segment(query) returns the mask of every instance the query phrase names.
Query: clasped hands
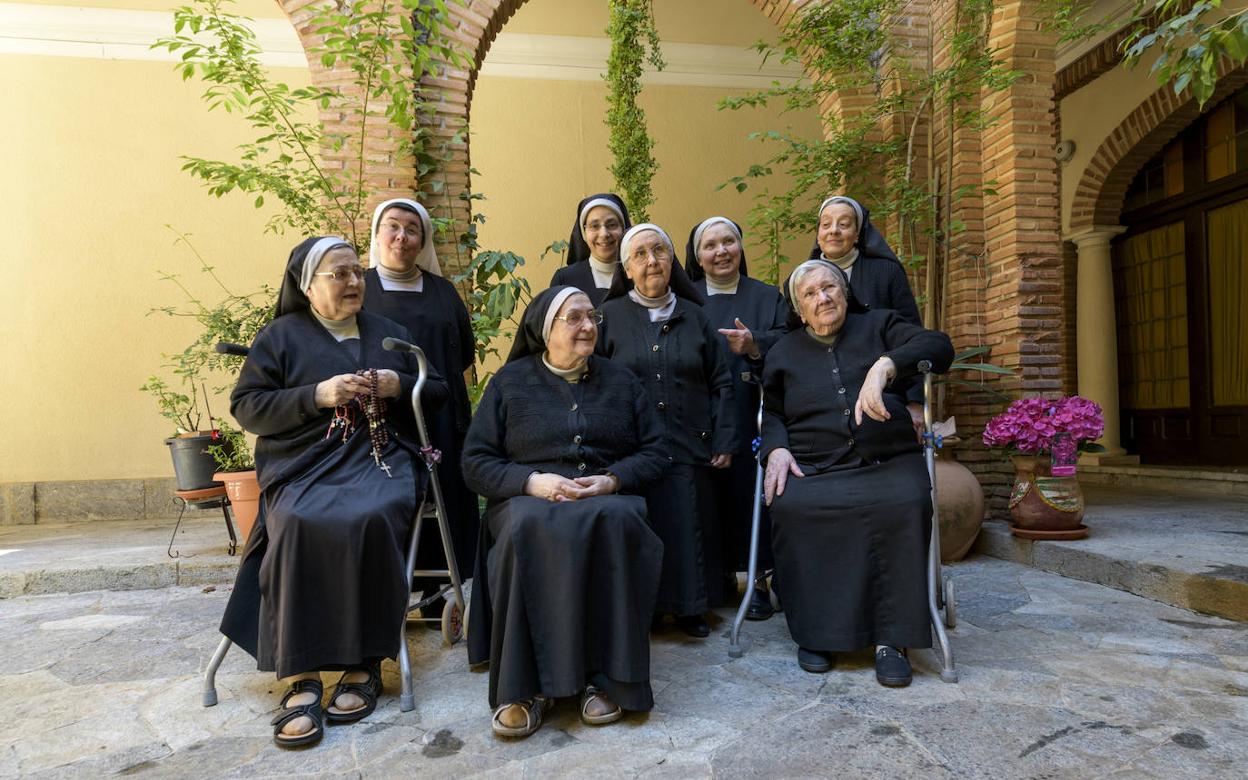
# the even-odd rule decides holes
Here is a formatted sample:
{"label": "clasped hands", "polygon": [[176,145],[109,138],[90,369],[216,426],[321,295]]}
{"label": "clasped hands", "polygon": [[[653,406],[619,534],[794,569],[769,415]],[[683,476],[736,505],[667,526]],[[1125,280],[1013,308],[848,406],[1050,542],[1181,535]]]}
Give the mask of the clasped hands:
{"label": "clasped hands", "polygon": [[558,474],[534,472],[525,482],[523,492],[527,495],[555,502],[569,501],[596,496],[613,494],[619,490],[619,479],[610,475],[595,475],[573,478],[568,478]]}
{"label": "clasped hands", "polygon": [[[361,374],[349,373],[334,376],[317,384],[315,390],[315,403],[318,408],[327,409],[346,404],[358,395],[367,395],[370,390],[369,378]],[[393,398],[398,396],[400,391],[400,381],[397,373],[389,369],[381,369],[377,371],[378,383],[378,396],[382,398]]]}

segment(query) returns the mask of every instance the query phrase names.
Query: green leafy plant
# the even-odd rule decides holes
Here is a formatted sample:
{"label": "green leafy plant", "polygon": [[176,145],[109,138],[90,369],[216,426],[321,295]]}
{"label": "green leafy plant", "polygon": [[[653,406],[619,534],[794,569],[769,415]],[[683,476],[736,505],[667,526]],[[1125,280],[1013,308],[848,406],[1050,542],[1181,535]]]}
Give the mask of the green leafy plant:
{"label": "green leafy plant", "polygon": [[193,382],[188,382],[189,394],[170,388],[164,379],[156,375],[151,375],[139,391],[150,393],[156,399],[160,415],[174,425],[174,435],[193,434],[199,431],[202,418],[199,402],[199,393]]}
{"label": "green leafy plant", "polygon": [[208,452],[215,460],[218,472],[241,472],[254,470],[255,466],[253,454],[244,433],[223,420],[219,427],[219,434],[218,443],[209,445]]}
{"label": "green leafy plant", "polygon": [[610,130],[609,148],[613,156],[611,170],[618,190],[628,204],[636,223],[648,221],[648,209],[654,198],[651,182],[659,166],[652,153],[655,141],[648,135],[645,113],[637,104],[644,62],[646,58],[658,71],[666,67],[661,55],[651,0],[609,0],[609,21],[606,33],[611,42],[605,78],[609,88],[606,123]]}
{"label": "green leafy plant", "polygon": [[1218,79],[1217,69],[1221,60],[1228,59],[1235,64],[1243,64],[1248,57],[1248,8],[1242,8],[1216,21],[1209,21],[1223,8],[1222,0],[1137,0],[1133,20],[1134,28],[1122,44],[1125,66],[1134,67],[1150,52],[1160,52],[1150,69],[1160,84],[1170,83],[1176,95],[1189,87],[1202,108],[1213,95]]}

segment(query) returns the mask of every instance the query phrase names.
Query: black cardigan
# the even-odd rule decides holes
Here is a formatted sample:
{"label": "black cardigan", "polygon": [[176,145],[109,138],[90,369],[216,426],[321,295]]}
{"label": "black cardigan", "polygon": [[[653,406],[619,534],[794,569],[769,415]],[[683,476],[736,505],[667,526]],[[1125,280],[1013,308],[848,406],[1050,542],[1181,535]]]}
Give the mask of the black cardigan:
{"label": "black cardigan", "polygon": [[595,307],[599,307],[603,302],[610,288],[597,288],[592,269],[588,260],[583,260],[561,267],[554,273],[549,287],[566,285],[576,287],[582,291],[588,296]]}
{"label": "black cardigan", "polygon": [[664,433],[669,461],[690,465],[707,466],[713,454],[738,452],[741,434],[737,429],[734,411],[734,388],[724,350],[718,343],[722,338],[698,305],[678,297],[671,318],[664,323],[651,323],[647,309],[624,296],[606,301],[602,306],[604,321],[599,330],[597,352],[627,367],[642,380],[650,400],[650,414],[658,418]]}
{"label": "black cardigan", "polygon": [[645,485],[657,479],[667,466],[662,450],[662,432],[650,410],[643,387],[628,369],[599,357],[591,357],[588,372],[575,387],[552,373],[541,363],[541,356],[533,355],[508,363],[490,380],[468,431],[462,463],[466,483],[472,490],[496,503],[523,494],[524,483],[533,472],[557,473],[568,478],[609,473],[619,478],[621,492],[638,494]]}
{"label": "black cardigan", "polygon": [[[954,356],[953,347],[948,335],[909,323],[892,310],[873,310],[860,314],[848,314],[834,346],[823,345],[802,328],[786,335],[768,352],[764,374],[763,455],[777,448],[787,448],[806,473],[828,470],[853,452],[870,462],[919,449],[903,396],[892,388],[917,374],[919,360],[931,360],[934,373],[947,372]],[[898,373],[883,397],[891,418],[881,423],[864,416],[861,425],[854,423],[854,409],[868,370],[882,355],[892,358]]]}
{"label": "black cardigan", "polygon": [[[367,368],[395,370],[400,380],[399,398],[387,399],[386,419],[392,432],[410,446],[418,446],[410,399],[419,369],[412,354],[382,350],[381,342],[387,335],[410,342],[410,333],[400,325],[383,317],[362,311],[356,316],[360,335],[360,358],[356,361],[346,347],[336,341],[306,308],[278,317],[263,328],[254,341],[231,396],[231,413],[244,429],[258,435],[255,456],[258,480],[264,490],[300,473],[327,454],[326,434],[334,409],[319,409],[314,401],[316,384],[329,378]],[[447,383],[431,364],[422,397],[422,412],[427,416],[444,404],[448,396]]]}

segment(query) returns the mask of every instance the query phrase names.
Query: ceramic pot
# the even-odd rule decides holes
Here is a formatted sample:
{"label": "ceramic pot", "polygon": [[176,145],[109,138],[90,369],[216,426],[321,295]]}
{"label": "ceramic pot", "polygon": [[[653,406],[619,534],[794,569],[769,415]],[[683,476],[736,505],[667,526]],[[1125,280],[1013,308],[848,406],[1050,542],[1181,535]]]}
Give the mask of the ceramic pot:
{"label": "ceramic pot", "polygon": [[1085,510],[1084,500],[1077,478],[1073,476],[1054,477],[1050,471],[1051,464],[1049,456],[1010,456],[1016,471],[1016,478],[1009,504],[1013,522],[1010,530],[1018,537],[1037,540],[1070,540],[1082,538],[1087,535],[1087,528],[1081,523]]}
{"label": "ceramic pot", "polygon": [[947,448],[938,451],[935,463],[937,505],[939,514],[941,560],[945,563],[961,560],[971,549],[984,521],[985,501],[982,488],[978,480],[970,470],[953,458],[952,452]]}
{"label": "ceramic pot", "polygon": [[215,479],[225,483],[240,543],[245,544],[258,516],[260,491],[255,470],[239,472],[220,472],[213,475]]}

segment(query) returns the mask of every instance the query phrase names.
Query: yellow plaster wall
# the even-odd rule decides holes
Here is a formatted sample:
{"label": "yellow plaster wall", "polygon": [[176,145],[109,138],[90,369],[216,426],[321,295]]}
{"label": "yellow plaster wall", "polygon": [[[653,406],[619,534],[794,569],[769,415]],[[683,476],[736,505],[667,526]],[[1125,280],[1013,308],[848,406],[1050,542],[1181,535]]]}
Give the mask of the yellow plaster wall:
{"label": "yellow plaster wall", "polygon": [[[663,41],[712,44],[747,47],[760,39],[775,41],[776,27],[748,0],[653,0],[656,25]],[[528,0],[505,25],[505,32],[596,37],[603,36],[608,20],[607,2],[598,0]]]}
{"label": "yellow plaster wall", "polygon": [[[248,197],[213,198],[179,166],[181,153],[230,159],[232,147],[248,137],[236,118],[203,110],[197,85],[184,83],[169,63],[0,55],[0,94],[5,95],[6,121],[0,124],[0,148],[5,149],[5,173],[0,179],[0,234],[6,235],[0,301],[0,396],[9,400],[0,416],[0,482],[145,477],[170,475],[170,458],[161,441],[172,429],[157,413],[153,400],[137,390],[160,363],[162,351],[177,351],[194,337],[189,324],[146,313],[153,307],[180,302],[178,290],[158,278],[158,270],[181,273],[196,292],[212,294],[193,258],[164,225],[192,234],[195,245],[231,287],[243,291],[278,281],[292,239],[263,234],[267,213],[254,210]],[[276,76],[302,84],[307,72],[291,71]],[[228,410],[223,398],[213,408],[219,414]]]}

